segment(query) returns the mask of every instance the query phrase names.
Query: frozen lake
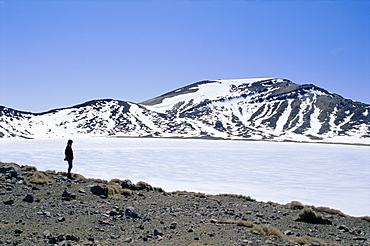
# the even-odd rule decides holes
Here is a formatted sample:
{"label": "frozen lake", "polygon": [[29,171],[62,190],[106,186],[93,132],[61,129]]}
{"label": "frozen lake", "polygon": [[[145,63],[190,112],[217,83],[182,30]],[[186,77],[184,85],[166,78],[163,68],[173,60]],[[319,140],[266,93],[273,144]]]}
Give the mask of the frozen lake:
{"label": "frozen lake", "polygon": [[[72,171],[90,178],[100,178],[108,180],[115,178],[129,179],[134,182],[143,181],[167,191],[183,190],[201,192],[208,194],[226,193],[247,195],[260,201],[272,201],[284,204],[296,200],[308,205],[323,206],[338,209],[347,214],[355,216],[370,215],[370,147],[364,146],[293,143],[259,142],[216,140],[124,138],[80,138],[74,140],[73,148],[75,155],[74,167]],[[63,160],[67,139],[42,139],[32,140],[0,139],[0,161],[35,166],[40,170],[47,170],[66,171],[68,165]]]}

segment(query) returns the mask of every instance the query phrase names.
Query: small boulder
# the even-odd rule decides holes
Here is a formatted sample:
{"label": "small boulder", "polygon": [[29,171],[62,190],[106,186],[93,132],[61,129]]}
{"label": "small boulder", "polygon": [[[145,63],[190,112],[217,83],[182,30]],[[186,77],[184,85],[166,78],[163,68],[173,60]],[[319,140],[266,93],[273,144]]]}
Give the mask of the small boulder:
{"label": "small boulder", "polygon": [[31,194],[27,194],[23,199],[23,201],[31,203],[34,202],[34,196]]}
{"label": "small boulder", "polygon": [[154,232],[154,236],[163,236],[163,234],[164,234],[162,230],[158,229],[155,229]]}
{"label": "small boulder", "polygon": [[80,239],[77,237],[73,235],[66,235],[66,240],[78,242]]}
{"label": "small boulder", "polygon": [[57,221],[60,222],[64,222],[65,220],[66,219],[62,216],[61,216],[57,218]]}
{"label": "small boulder", "polygon": [[177,222],[172,222],[170,226],[170,229],[176,229],[177,225]]}
{"label": "small boulder", "polygon": [[62,194],[62,198],[63,196],[62,200],[66,200],[68,201],[76,198],[76,194],[69,192],[66,190],[65,189],[63,193]]}
{"label": "small boulder", "polygon": [[136,208],[131,207],[127,207],[125,210],[125,216],[131,217],[134,218],[140,218],[140,217],[135,209]]}
{"label": "small boulder", "polygon": [[138,190],[138,189],[135,184],[133,184],[130,180],[126,180],[121,183],[121,187],[124,189],[137,190]]}
{"label": "small boulder", "polygon": [[106,198],[108,197],[108,188],[106,186],[98,185],[94,185],[96,186],[92,186],[90,189],[93,194]]}
{"label": "small boulder", "polygon": [[10,200],[6,200],[2,202],[6,205],[10,205],[14,204],[14,200],[12,199],[8,199]]}

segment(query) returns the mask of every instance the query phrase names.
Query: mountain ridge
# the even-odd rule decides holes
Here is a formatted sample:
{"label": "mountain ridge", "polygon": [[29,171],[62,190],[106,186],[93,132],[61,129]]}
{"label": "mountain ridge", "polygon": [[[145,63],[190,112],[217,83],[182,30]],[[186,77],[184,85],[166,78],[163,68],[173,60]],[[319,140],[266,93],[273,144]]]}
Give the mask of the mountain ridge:
{"label": "mountain ridge", "polygon": [[286,141],[305,141],[370,143],[370,105],[352,100],[330,92],[313,84],[296,84],[287,79],[271,78],[250,78],[248,79],[220,80],[204,80],[171,91],[154,98],[138,103],[112,99],[95,99],[70,107],[54,109],[39,113],[26,112],[0,106],[0,138],[12,138],[16,137],[29,138],[93,136],[181,137],[186,138],[191,137],[232,139]]}

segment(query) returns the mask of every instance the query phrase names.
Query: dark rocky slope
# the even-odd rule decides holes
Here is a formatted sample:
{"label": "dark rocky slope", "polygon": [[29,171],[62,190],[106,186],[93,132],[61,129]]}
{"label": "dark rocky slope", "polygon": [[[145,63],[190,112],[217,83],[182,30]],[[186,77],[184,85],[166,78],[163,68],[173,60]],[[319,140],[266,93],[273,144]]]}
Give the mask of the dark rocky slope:
{"label": "dark rocky slope", "polygon": [[0,163],[0,244],[7,245],[287,245],[370,245],[370,230],[369,217],[359,218],[347,216],[336,210],[304,206],[297,201],[286,205],[258,202],[248,197],[232,195],[210,195],[188,192],[166,192],[159,188],[154,188],[143,182],[134,185],[129,181],[114,180],[108,181],[89,179],[75,173],[72,180],[67,179],[66,173],[57,173],[53,171],[40,172],[32,167]]}

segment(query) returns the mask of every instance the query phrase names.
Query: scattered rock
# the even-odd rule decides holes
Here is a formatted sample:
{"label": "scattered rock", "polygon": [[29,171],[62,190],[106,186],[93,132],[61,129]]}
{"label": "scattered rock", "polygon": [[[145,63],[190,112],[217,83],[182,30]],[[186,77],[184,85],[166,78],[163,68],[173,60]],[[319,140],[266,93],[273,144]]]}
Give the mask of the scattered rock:
{"label": "scattered rock", "polygon": [[340,230],[341,230],[345,232],[349,232],[350,230],[347,226],[343,225],[342,225],[337,228]]}
{"label": "scattered rock", "polygon": [[23,201],[31,203],[34,202],[34,196],[31,194],[27,194],[23,199]]}
{"label": "scattered rock", "polygon": [[[44,172],[52,182],[39,185],[11,184],[11,175],[0,178],[0,193],[2,197],[0,225],[1,230],[0,245],[56,245],[60,246],[81,245],[143,245],[230,245],[280,245],[291,246],[300,244],[311,245],[334,245],[335,243],[343,245],[362,245],[370,242],[368,221],[358,218],[333,214],[314,207],[309,211],[294,211],[290,206],[251,201],[238,196],[217,196],[207,195],[202,198],[189,192],[184,195],[174,193],[158,192],[157,188],[151,189],[143,183],[134,185],[130,181],[118,182],[132,194],[124,198],[119,194],[107,197],[106,187],[109,187],[105,181],[87,179],[83,182],[64,179],[61,173]],[[40,203],[31,203],[31,196],[41,201]],[[251,233],[258,228],[263,230],[259,233]],[[12,206],[4,205],[11,199]],[[293,221],[298,213],[297,219],[305,223]],[[239,227],[245,223],[248,228]],[[311,225],[319,222],[323,225]],[[76,197],[71,191],[78,193]],[[102,201],[99,196],[106,198]],[[27,173],[27,178],[32,175]],[[289,237],[289,242],[284,240]]]}
{"label": "scattered rock", "polygon": [[170,229],[176,229],[177,225],[177,222],[172,222],[170,226]]}
{"label": "scattered rock", "polygon": [[134,207],[127,207],[125,210],[125,216],[131,217],[134,218],[140,218],[137,212]]}
{"label": "scattered rock", "polygon": [[284,234],[288,236],[291,235],[293,235],[293,232],[289,230],[285,230],[287,231],[284,231]]}
{"label": "scattered rock", "polygon": [[66,240],[62,241],[57,245],[60,246],[71,246],[72,244],[68,241],[64,241]]}
{"label": "scattered rock", "polygon": [[57,218],[57,221],[60,222],[64,222],[65,220],[66,219],[62,216],[61,216]]}
{"label": "scattered rock", "polygon": [[100,196],[103,198],[107,198],[108,196],[108,188],[106,186],[98,185],[94,185],[96,186],[92,186],[90,189],[93,194]]}
{"label": "scattered rock", "polygon": [[76,194],[68,192],[69,191],[65,190],[64,191],[62,195],[63,198],[61,199],[64,200],[69,201],[73,199],[76,199],[77,195],[76,197]]}
{"label": "scattered rock", "polygon": [[77,237],[73,235],[67,235],[65,236],[66,240],[68,240],[78,242],[80,239]]}
{"label": "scattered rock", "polygon": [[10,179],[15,178],[17,180],[23,180],[24,178],[22,173],[20,169],[16,167],[12,166],[8,166],[7,165],[3,166],[0,166],[0,172],[5,178]]}
{"label": "scattered rock", "polygon": [[164,234],[162,230],[158,229],[155,229],[154,232],[154,236],[163,236],[163,234]]}
{"label": "scattered rock", "polygon": [[137,188],[135,184],[133,184],[130,180],[126,180],[121,183],[121,187],[124,189],[137,190]]}
{"label": "scattered rock", "polygon": [[130,237],[131,238],[127,238],[123,241],[126,243],[131,243],[132,242],[132,238]]}
{"label": "scattered rock", "polygon": [[14,204],[14,200],[12,199],[8,199],[10,200],[6,200],[2,202],[6,205],[10,205]]}

